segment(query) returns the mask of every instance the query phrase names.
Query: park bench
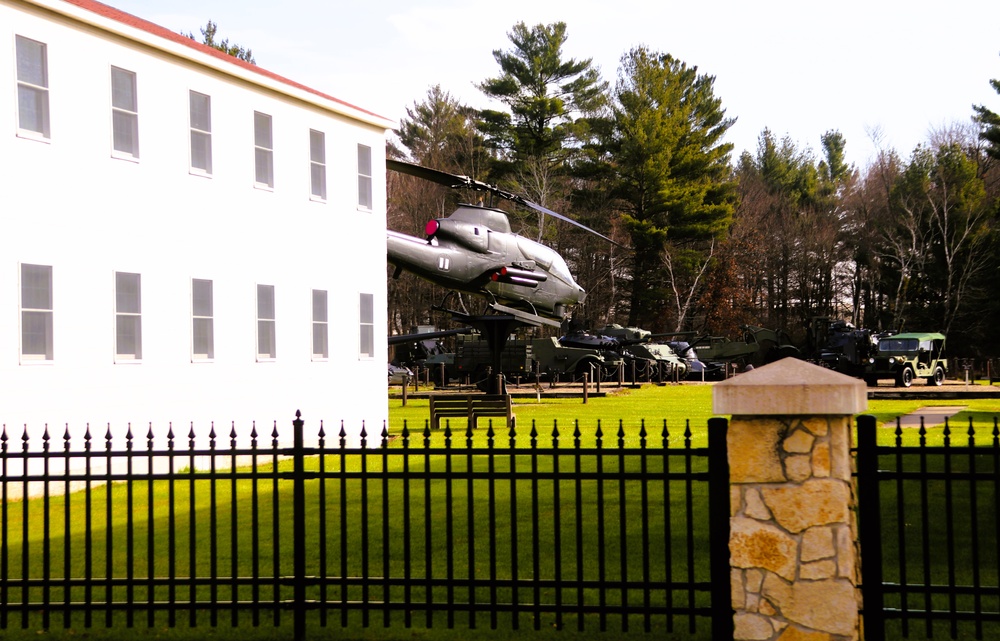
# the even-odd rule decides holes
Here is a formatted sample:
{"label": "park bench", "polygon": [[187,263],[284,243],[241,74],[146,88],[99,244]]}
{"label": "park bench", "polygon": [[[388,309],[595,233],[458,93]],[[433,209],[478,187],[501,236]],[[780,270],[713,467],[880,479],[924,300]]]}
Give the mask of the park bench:
{"label": "park bench", "polygon": [[432,429],[439,429],[441,418],[463,417],[468,419],[470,428],[478,428],[478,419],[484,417],[504,417],[510,427],[514,426],[515,417],[512,411],[511,398],[509,394],[474,394],[457,396],[451,395],[436,395],[430,396],[430,417]]}

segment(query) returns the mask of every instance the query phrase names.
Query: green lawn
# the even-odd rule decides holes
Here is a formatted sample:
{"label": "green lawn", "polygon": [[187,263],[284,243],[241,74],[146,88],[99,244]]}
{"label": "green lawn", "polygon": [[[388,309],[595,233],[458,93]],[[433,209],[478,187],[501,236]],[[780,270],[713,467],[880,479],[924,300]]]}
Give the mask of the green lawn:
{"label": "green lawn", "polygon": [[[604,446],[614,446],[617,442],[619,427],[624,428],[626,446],[638,446],[640,430],[644,423],[651,443],[660,444],[665,422],[672,444],[681,444],[686,426],[690,424],[694,446],[705,446],[707,421],[711,416],[711,385],[647,385],[638,389],[614,388],[606,397],[591,397],[585,405],[579,398],[515,398],[514,405],[519,445],[529,446],[532,426],[537,430],[539,447],[551,447],[554,428],[558,430],[560,447],[572,447],[575,429],[580,429],[582,446],[593,446],[598,426],[602,429]],[[401,434],[404,424],[410,431],[412,444],[423,443],[423,433],[429,422],[429,402],[425,399],[409,399],[405,407],[398,397],[389,400],[389,434],[395,436]],[[502,419],[493,422],[496,441],[506,446],[509,440],[509,432]],[[450,419],[454,439],[464,441],[467,421],[463,419]],[[474,438],[477,445],[486,443],[486,421],[482,420],[480,429],[475,431]],[[435,441],[440,435],[435,433]]]}
{"label": "green lawn", "polygon": [[[603,428],[605,445],[616,438],[620,420],[626,432],[627,445],[638,444],[638,430],[644,421],[650,438],[660,438],[665,422],[673,443],[682,438],[685,426],[690,424],[694,444],[701,446],[705,444],[707,420],[712,416],[712,385],[645,385],[638,389],[605,388],[611,390],[607,397],[589,399],[585,405],[580,399],[514,399],[520,443],[526,443],[532,424],[539,432],[539,444],[550,445],[554,426],[559,429],[561,447],[570,447],[576,425],[592,445],[598,424]],[[881,426],[925,406],[967,406],[950,421],[953,443],[960,437],[966,443],[969,420],[973,420],[979,445],[991,441],[994,417],[1000,417],[1000,397],[993,399],[946,400],[869,400],[867,414],[874,415]],[[422,443],[422,434],[429,420],[429,402],[422,399],[409,399],[404,408],[400,398],[389,398],[389,435],[399,435],[405,423],[411,433],[412,444]],[[928,429],[928,444],[940,444],[943,440],[943,426]],[[466,420],[452,419],[453,438],[464,438]],[[903,436],[904,445],[916,445],[919,439],[918,430],[905,429]],[[880,432],[879,444],[892,444],[895,439],[892,428]],[[496,439],[508,439],[507,429],[499,421],[496,428]],[[482,428],[475,433],[477,441],[486,439]]]}

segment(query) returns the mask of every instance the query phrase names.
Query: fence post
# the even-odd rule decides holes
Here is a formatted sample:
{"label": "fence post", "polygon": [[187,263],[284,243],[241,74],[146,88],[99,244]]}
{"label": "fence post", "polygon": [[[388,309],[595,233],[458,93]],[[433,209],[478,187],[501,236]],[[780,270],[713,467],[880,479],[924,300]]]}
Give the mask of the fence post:
{"label": "fence post", "polygon": [[858,437],[857,452],[858,487],[865,491],[859,494],[859,535],[862,564],[862,589],[865,641],[883,641],[885,637],[881,519],[880,491],[878,485],[878,460],[876,436],[876,421],[874,416],[864,415],[857,418]]}
{"label": "fence post", "polygon": [[858,556],[854,488],[851,469],[851,416],[867,409],[867,391],[864,382],[794,358],[787,358],[717,384],[713,389],[713,413],[733,415],[726,435],[730,468],[730,581],[734,611],[733,640],[764,640],[780,638],[859,638]]}
{"label": "fence post", "polygon": [[715,417],[708,420],[709,470],[709,544],[712,616],[712,637],[716,639],[730,639],[733,634],[733,614],[729,559],[730,516],[729,467],[726,441],[728,425],[727,419]]}
{"label": "fence post", "polygon": [[304,433],[304,422],[301,418],[301,412],[297,409],[293,423],[294,432],[293,465],[293,582],[293,601],[294,639],[300,641],[305,640],[306,590],[305,504]]}

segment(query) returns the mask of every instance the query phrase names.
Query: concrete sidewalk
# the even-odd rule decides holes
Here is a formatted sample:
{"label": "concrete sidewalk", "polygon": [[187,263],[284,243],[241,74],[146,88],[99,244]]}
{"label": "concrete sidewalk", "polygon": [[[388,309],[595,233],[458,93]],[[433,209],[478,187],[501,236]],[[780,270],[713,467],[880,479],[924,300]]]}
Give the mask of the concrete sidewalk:
{"label": "concrete sidewalk", "polygon": [[[902,428],[919,428],[921,423],[921,418],[923,418],[925,427],[929,428],[942,425],[947,417],[949,419],[958,413],[966,409],[967,406],[925,406],[912,413],[900,417],[899,423]],[[897,421],[893,420],[885,423],[885,426],[895,426]]]}

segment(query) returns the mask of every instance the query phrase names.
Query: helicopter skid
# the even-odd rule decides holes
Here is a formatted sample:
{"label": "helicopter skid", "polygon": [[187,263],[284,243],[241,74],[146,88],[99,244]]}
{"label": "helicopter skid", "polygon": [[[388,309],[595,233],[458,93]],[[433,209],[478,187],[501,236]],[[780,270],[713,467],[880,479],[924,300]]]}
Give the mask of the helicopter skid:
{"label": "helicopter skid", "polygon": [[536,325],[546,325],[557,328],[561,328],[561,323],[552,319],[525,311],[498,304],[499,303],[492,303],[488,307],[497,313],[513,316],[525,324]]}

